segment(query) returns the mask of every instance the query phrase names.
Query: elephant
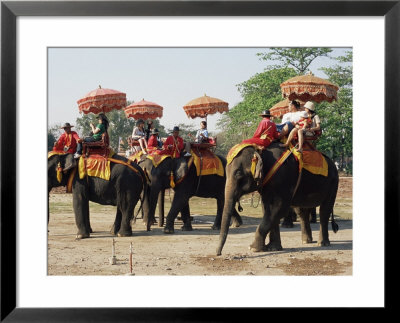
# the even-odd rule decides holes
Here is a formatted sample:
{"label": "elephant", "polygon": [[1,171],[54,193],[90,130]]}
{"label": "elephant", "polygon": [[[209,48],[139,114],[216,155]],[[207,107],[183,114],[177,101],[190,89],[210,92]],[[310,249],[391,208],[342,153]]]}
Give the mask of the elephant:
{"label": "elephant", "polygon": [[[78,230],[77,235],[77,239],[89,238],[91,230],[89,216],[89,201],[95,202],[104,205],[109,205],[118,206],[112,233],[119,236],[132,236],[131,221],[133,217],[134,208],[139,200],[142,193],[146,191],[147,187],[147,183],[145,175],[141,168],[132,163],[132,168],[122,164],[110,162],[110,180],[106,180],[96,177],[87,176],[81,180],[77,168],[77,161],[72,154],[57,154],[52,156],[48,160],[48,193],[53,187],[62,186],[66,186],[69,179],[72,183],[73,205],[75,216],[75,220]],[[125,158],[115,154],[113,158],[124,163],[130,162]],[[57,179],[57,169],[62,169],[62,179]]]}
{"label": "elephant", "polygon": [[[174,233],[174,222],[179,212],[181,212],[183,223],[182,230],[190,231],[192,228],[190,217],[189,199],[193,196],[208,198],[215,198],[217,201],[217,214],[212,229],[216,230],[220,230],[222,213],[224,205],[224,190],[226,178],[225,176],[214,175],[198,176],[196,172],[196,168],[194,164],[188,167],[188,157],[182,157],[178,158],[165,158],[156,168],[150,159],[144,158],[139,161],[139,164],[150,179],[149,189],[143,206],[145,223],[148,223],[147,230],[150,230],[150,224],[155,220],[154,216],[157,202],[162,203],[165,189],[171,188],[171,172],[173,172],[176,185],[173,189],[175,194],[165,222],[164,233]],[[243,222],[240,216],[234,208],[232,213],[233,219],[232,225],[236,227],[240,226]],[[162,211],[163,207],[159,204],[160,214],[159,225],[162,226]],[[219,156],[224,168],[226,165],[226,158]]]}
{"label": "elephant", "polygon": [[[320,205],[320,227],[318,245],[323,246],[329,246],[328,224],[330,215],[332,218],[332,228],[335,233],[339,229],[334,220],[333,209],[338,188],[338,173],[334,163],[324,154],[328,167],[328,176],[315,175],[304,169],[300,173],[298,164],[292,152],[264,186],[264,177],[287,149],[280,146],[278,142],[274,142],[260,153],[254,146],[247,146],[241,150],[226,168],[227,178],[225,189],[225,204],[223,212],[221,228],[217,250],[217,255],[221,255],[222,250],[227,238],[229,227],[229,223],[235,204],[242,195],[255,191],[260,193],[262,202],[263,218],[256,231],[254,240],[250,247],[253,252],[282,250],[279,226],[280,219],[288,215],[290,206],[294,207],[295,212],[299,215],[302,229],[301,234],[303,243],[312,243],[312,237],[309,216],[312,208]],[[266,237],[269,232],[269,244],[265,244]],[[251,166],[256,162],[255,168]]]}

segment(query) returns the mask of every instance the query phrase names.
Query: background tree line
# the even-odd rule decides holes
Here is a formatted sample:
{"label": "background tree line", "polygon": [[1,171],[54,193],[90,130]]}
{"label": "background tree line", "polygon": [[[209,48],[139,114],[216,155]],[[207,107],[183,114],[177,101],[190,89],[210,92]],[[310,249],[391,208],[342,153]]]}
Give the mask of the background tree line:
{"label": "background tree line", "polygon": [[[245,139],[252,136],[260,121],[259,114],[282,100],[280,84],[292,77],[305,74],[309,69],[310,64],[318,57],[328,57],[332,50],[328,48],[270,48],[267,52],[258,54],[259,59],[276,63],[269,66],[262,72],[256,74],[249,79],[237,85],[238,90],[242,97],[242,101],[236,105],[219,120],[218,127],[222,130],[218,135],[218,152],[226,155],[231,147]],[[352,157],[352,116],[353,104],[352,81],[352,51],[347,51],[344,56],[332,57],[337,63],[330,68],[320,68],[328,77],[329,81],[339,86],[338,99],[332,103],[324,102],[316,105],[316,112],[320,116],[323,133],[317,143],[317,148],[339,163],[341,169],[346,168],[347,173],[352,173],[351,161]],[[279,124],[281,120],[273,120]]]}

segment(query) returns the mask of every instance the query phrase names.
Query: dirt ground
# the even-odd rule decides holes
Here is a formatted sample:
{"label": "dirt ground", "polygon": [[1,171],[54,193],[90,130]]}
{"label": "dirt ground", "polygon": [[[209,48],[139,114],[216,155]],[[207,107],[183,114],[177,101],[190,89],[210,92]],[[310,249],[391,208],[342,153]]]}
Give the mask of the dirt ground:
{"label": "dirt ground", "polygon": [[[246,207],[242,214],[244,224],[238,228],[231,228],[221,256],[216,256],[219,233],[210,229],[214,219],[214,215],[193,214],[193,231],[188,232],[179,230],[182,224],[178,219],[175,224],[175,235],[165,235],[162,228],[154,225],[151,232],[147,232],[140,218],[133,226],[133,236],[121,238],[112,236],[109,232],[114,219],[115,212],[113,208],[91,204],[91,222],[94,232],[89,239],[75,241],[76,229],[72,207],[72,194],[63,194],[64,188],[50,192],[50,217],[48,239],[48,275],[124,275],[130,273],[130,242],[133,246],[132,265],[132,274],[137,275],[299,275],[352,275],[352,246],[353,232],[351,219],[344,220],[340,215],[335,217],[340,229],[335,235],[329,224],[330,247],[318,247],[316,242],[319,234],[319,223],[312,224],[313,244],[302,244],[299,221],[295,223],[293,228],[281,228],[282,251],[253,253],[247,248],[252,242],[261,217],[246,215]],[[352,209],[352,178],[341,178],[338,196],[338,203],[349,214]],[[115,241],[116,264],[110,264],[113,237]],[[209,199],[197,199],[208,202]]]}

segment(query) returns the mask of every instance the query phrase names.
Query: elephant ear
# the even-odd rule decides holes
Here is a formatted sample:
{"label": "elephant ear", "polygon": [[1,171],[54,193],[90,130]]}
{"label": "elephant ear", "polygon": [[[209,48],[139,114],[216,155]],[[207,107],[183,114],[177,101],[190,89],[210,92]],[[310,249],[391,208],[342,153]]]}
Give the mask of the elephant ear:
{"label": "elephant ear", "polygon": [[63,169],[64,172],[68,171],[73,168],[76,167],[77,163],[73,156],[73,154],[67,154],[65,158],[65,161]]}
{"label": "elephant ear", "polygon": [[263,166],[262,159],[260,155],[257,151],[254,151],[254,152],[251,163],[251,171],[253,176],[257,183],[258,182],[262,180],[262,172]]}
{"label": "elephant ear", "polygon": [[180,159],[175,159],[174,169],[175,181],[179,181],[181,179],[187,174],[188,170],[188,165],[187,161],[183,158],[178,158]]}

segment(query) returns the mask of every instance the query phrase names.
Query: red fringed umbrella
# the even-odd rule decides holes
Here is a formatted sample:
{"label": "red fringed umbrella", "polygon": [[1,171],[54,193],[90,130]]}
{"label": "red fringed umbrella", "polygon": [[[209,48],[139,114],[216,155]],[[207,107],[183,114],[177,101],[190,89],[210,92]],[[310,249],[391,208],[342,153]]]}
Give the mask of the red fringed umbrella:
{"label": "red fringed umbrella", "polygon": [[[285,99],[281,101],[276,104],[271,108],[269,110],[272,116],[279,117],[279,118],[290,111],[288,106],[291,101],[287,98]],[[301,110],[303,110],[303,106],[305,102],[301,101],[298,102],[300,102]]]}
{"label": "red fringed umbrella", "polygon": [[153,102],[145,101],[143,98],[141,101],[133,103],[130,105],[124,108],[124,111],[127,118],[131,117],[135,119],[144,119],[142,120],[161,118],[163,115],[163,107]]}
{"label": "red fringed umbrella", "polygon": [[97,114],[102,112],[105,113],[109,112],[115,109],[121,109],[126,106],[126,95],[125,93],[110,89],[105,89],[100,87],[90,92],[86,96],[81,99],[77,101],[78,105],[79,111],[85,114],[92,113]]}
{"label": "red fringed umbrella", "polygon": [[313,101],[319,103],[325,101],[332,102],[333,100],[337,100],[337,92],[339,87],[332,83],[324,79],[315,76],[311,73],[307,73],[309,74],[294,77],[284,82],[280,85],[282,92],[283,97],[287,98],[290,100]]}
{"label": "red fringed umbrella", "polygon": [[222,113],[228,111],[228,103],[216,98],[210,97],[206,95],[195,99],[187,103],[183,108],[189,118],[194,118],[198,117],[206,119],[207,115],[218,113],[216,112]]}

